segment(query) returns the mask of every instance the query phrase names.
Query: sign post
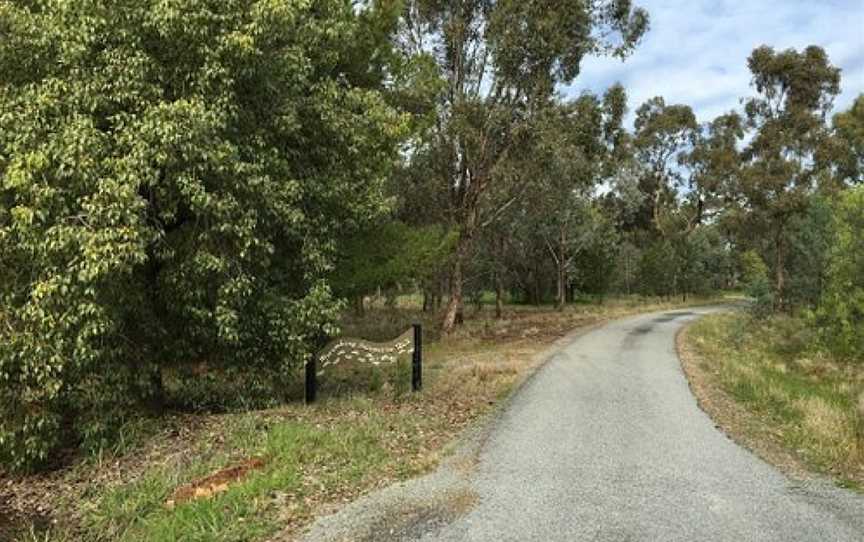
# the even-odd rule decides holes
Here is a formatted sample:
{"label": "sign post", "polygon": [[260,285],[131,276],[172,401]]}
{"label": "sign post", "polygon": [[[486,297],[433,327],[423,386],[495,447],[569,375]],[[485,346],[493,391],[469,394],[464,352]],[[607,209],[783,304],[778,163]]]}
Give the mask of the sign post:
{"label": "sign post", "polygon": [[307,404],[315,403],[317,392],[317,353],[316,355],[312,355],[306,364],[305,371],[305,399]]}
{"label": "sign post", "polygon": [[415,392],[422,390],[422,328],[421,324],[413,324],[413,340],[412,373],[412,390]]}

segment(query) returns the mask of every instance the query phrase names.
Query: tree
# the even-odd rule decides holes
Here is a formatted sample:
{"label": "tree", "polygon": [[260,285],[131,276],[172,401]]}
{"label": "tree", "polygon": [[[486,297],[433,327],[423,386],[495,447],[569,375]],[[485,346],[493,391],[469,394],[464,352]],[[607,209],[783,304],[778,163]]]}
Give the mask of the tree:
{"label": "tree", "polygon": [[761,318],[768,316],[772,310],[774,302],[769,276],[769,269],[760,255],[753,249],[742,253],[740,259],[741,277],[745,292],[754,300],[750,312]]}
{"label": "tree", "polygon": [[462,307],[463,267],[478,231],[489,224],[517,198],[524,181],[509,191],[496,182],[496,168],[511,152],[529,139],[526,128],[531,112],[545,102],[558,84],[572,81],[578,73],[580,62],[587,53],[607,53],[623,56],[630,52],[647,28],[647,15],[642,9],[633,9],[630,0],[614,0],[572,4],[514,0],[474,0],[458,2],[443,2],[436,0],[413,0],[406,3],[401,44],[416,52],[432,51],[445,83],[439,105],[434,153],[443,158],[432,173],[442,192],[448,194],[445,217],[458,233],[450,276],[450,297],[441,325],[445,332],[453,330]]}
{"label": "tree", "polygon": [[828,159],[833,161],[837,166],[838,177],[848,183],[855,184],[864,184],[864,92],[857,97],[849,110],[835,114],[833,121],[833,129],[834,133]]}
{"label": "tree", "polygon": [[382,85],[388,79],[389,35],[398,15],[387,2],[357,5],[339,0],[231,0],[105,1],[69,2],[41,1],[0,4],[3,32],[0,48],[0,266],[3,324],[0,331],[0,458],[18,467],[46,461],[59,443],[62,427],[85,445],[99,445],[109,429],[105,422],[148,399],[159,402],[163,367],[194,363],[286,372],[302,363],[321,334],[332,329],[340,305],[327,283],[337,237],[380,215],[387,207],[382,188],[396,158],[407,120],[389,105]]}
{"label": "tree", "polygon": [[687,163],[687,153],[696,138],[698,126],[695,116],[689,106],[677,104],[667,105],[662,97],[655,97],[642,104],[637,110],[634,124],[635,132],[633,143],[636,156],[645,167],[644,174],[640,181],[640,188],[646,196],[638,220],[638,226],[645,230],[660,228],[660,216],[665,206],[675,206],[677,202],[677,190],[686,182],[682,171]]}
{"label": "tree", "polygon": [[674,295],[676,283],[674,279],[676,272],[676,256],[670,241],[663,239],[656,239],[641,254],[638,266],[638,280],[640,292],[646,295],[669,296]]}
{"label": "tree", "polygon": [[525,174],[535,179],[535,186],[525,200],[533,217],[535,235],[540,236],[552,259],[556,272],[556,305],[560,310],[564,305],[575,262],[581,253],[593,245],[606,224],[592,198],[605,174],[613,170],[614,152],[625,110],[626,96],[622,87],[616,84],[607,92],[602,102],[595,95],[585,94],[570,103],[548,109],[544,114],[536,134],[536,148],[530,159],[534,166]]}
{"label": "tree", "polygon": [[827,137],[826,119],[834,98],[839,92],[840,70],[832,66],[823,48],[811,46],[800,52],[793,49],[777,52],[765,45],[754,50],[748,61],[757,95],[747,100],[745,106],[747,125],[754,133],[743,154],[744,168],[738,182],[737,191],[752,224],[762,225],[769,230],[772,237],[775,309],[785,309],[787,229],[792,219],[806,212],[808,199],[820,176],[820,169],[824,167],[816,158]]}
{"label": "tree", "polygon": [[691,150],[684,158],[690,172],[688,197],[695,212],[690,221],[694,224],[700,224],[715,217],[719,213],[727,209],[730,200],[734,198],[737,184],[741,171],[741,156],[739,146],[744,136],[743,120],[737,112],[730,112],[719,116],[702,127],[697,133]]}

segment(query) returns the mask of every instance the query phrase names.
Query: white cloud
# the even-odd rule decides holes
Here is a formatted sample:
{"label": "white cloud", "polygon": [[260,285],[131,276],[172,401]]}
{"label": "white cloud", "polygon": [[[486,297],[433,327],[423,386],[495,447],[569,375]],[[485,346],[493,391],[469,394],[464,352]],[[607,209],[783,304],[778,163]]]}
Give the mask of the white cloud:
{"label": "white cloud", "polygon": [[660,95],[669,103],[685,103],[692,106],[700,121],[707,121],[719,114],[739,107],[739,98],[752,95],[746,59],[755,47],[766,44],[779,50],[791,47],[798,49],[814,44],[825,48],[833,64],[842,68],[842,92],[835,102],[835,109],[846,109],[860,92],[864,92],[864,0],[855,0],[636,0],[636,4],[646,8],[651,16],[651,29],[634,54],[625,61],[608,58],[588,58],[583,62],[581,76],[564,93],[573,95],[586,88],[599,93],[618,80],[627,88],[631,112],[648,98]]}

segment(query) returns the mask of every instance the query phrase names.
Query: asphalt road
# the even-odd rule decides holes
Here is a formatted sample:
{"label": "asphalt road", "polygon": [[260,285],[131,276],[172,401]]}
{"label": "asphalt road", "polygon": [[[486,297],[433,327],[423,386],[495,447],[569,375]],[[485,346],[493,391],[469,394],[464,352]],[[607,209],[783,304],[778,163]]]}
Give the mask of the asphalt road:
{"label": "asphalt road", "polygon": [[657,313],[615,322],[576,339],[545,366],[521,390],[493,430],[481,454],[472,482],[480,502],[465,516],[420,535],[421,540],[452,541],[726,541],[864,541],[864,498],[824,482],[796,483],[727,438],[698,407],[680,367],[674,344],[675,334],[687,322],[708,310]]}

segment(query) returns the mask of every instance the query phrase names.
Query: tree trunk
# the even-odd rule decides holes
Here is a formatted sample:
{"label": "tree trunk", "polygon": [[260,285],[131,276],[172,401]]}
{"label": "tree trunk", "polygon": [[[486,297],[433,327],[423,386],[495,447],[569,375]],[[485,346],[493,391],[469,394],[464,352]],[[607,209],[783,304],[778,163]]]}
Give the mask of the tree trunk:
{"label": "tree trunk", "polygon": [[166,308],[159,294],[159,277],[164,264],[151,252],[148,259],[146,274],[148,285],[149,299],[153,313],[160,325],[152,327],[156,332],[152,337],[148,337],[156,348],[153,352],[148,348],[142,351],[156,363],[152,366],[149,378],[150,387],[149,406],[155,414],[160,415],[164,413],[166,402],[166,397],[162,369],[162,363],[164,359],[164,346],[167,341],[166,331],[163,325],[167,320],[166,315]]}
{"label": "tree trunk", "polygon": [[453,267],[451,271],[450,284],[450,296],[444,314],[444,318],[442,324],[442,333],[450,333],[459,324],[461,319],[463,295],[462,288],[463,284],[462,269],[462,257],[463,253],[462,248],[458,246],[454,259]]}
{"label": "tree trunk", "polygon": [[782,227],[778,227],[778,229],[775,240],[775,266],[776,280],[774,306],[775,312],[783,311],[785,304],[784,295],[785,283],[784,269],[785,263],[785,256],[784,252],[785,248],[783,241],[783,231]]}
{"label": "tree trunk", "polygon": [[532,294],[532,304],[536,306],[540,306],[542,302],[542,292],[541,294],[542,287],[538,272],[533,275]]}
{"label": "tree trunk", "polygon": [[422,312],[426,313],[430,311],[432,305],[432,301],[430,298],[430,294],[428,290],[424,288],[423,291],[423,295]]}
{"label": "tree trunk", "polygon": [[150,403],[150,406],[153,413],[159,415],[163,414],[165,409],[165,394],[163,377],[161,367],[157,366],[151,371],[150,378],[150,382],[152,395]]}
{"label": "tree trunk", "polygon": [[565,298],[566,294],[566,272],[563,264],[559,263],[557,266],[557,274],[556,305],[556,309],[560,311],[564,308],[566,300]]}
{"label": "tree trunk", "polygon": [[361,317],[365,315],[364,296],[360,295],[355,297],[354,304],[355,311],[356,315]]}
{"label": "tree trunk", "polygon": [[495,280],[496,296],[495,311],[495,315],[496,319],[501,319],[503,316],[503,282],[501,279],[500,274],[496,274]]}

